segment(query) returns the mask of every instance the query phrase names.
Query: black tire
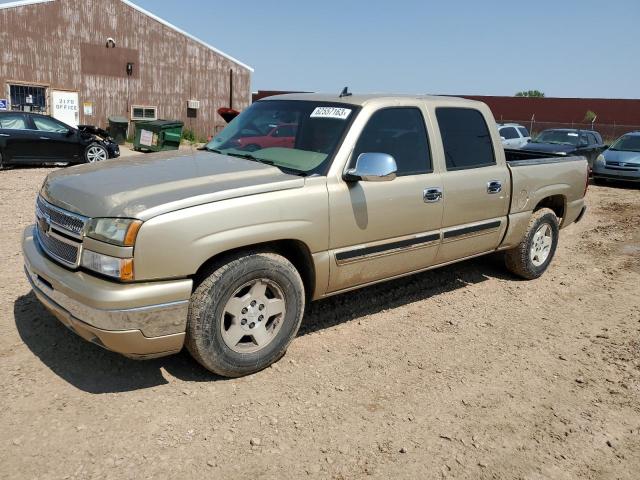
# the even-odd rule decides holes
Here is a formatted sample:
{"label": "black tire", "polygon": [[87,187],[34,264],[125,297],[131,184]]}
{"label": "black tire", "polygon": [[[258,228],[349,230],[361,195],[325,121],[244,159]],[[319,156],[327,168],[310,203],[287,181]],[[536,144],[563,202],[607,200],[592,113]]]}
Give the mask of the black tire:
{"label": "black tire", "polygon": [[[219,375],[227,377],[238,377],[258,372],[280,359],[297,333],[304,313],[305,301],[304,285],[297,270],[286,258],[272,252],[244,252],[229,258],[212,266],[192,294],[190,302],[186,333],[186,347],[194,358],[207,369]],[[286,311],[281,315],[277,332],[272,335],[271,340],[257,351],[248,353],[232,349],[223,338],[223,332],[229,322],[235,323],[234,328],[238,328],[238,319],[229,320],[229,316],[225,313],[227,304],[238,290],[248,283],[263,280],[274,283],[280,290]],[[244,337],[235,345],[242,348]],[[249,341],[247,347],[254,348]]]}
{"label": "black tire", "polygon": [[[529,280],[540,277],[547,269],[555,254],[559,237],[559,226],[558,219],[553,211],[547,208],[543,208],[533,213],[522,241],[514,248],[505,252],[505,263],[508,270],[516,275]],[[532,250],[536,248],[534,235],[545,225],[549,226],[551,230],[551,244],[545,260],[537,266],[532,257]]]}
{"label": "black tire", "polygon": [[94,142],[86,147],[84,156],[86,163],[92,163],[109,159],[109,154],[106,148],[102,145],[96,142]]}
{"label": "black tire", "polygon": [[2,153],[0,151],[0,170],[3,170],[4,168]]}

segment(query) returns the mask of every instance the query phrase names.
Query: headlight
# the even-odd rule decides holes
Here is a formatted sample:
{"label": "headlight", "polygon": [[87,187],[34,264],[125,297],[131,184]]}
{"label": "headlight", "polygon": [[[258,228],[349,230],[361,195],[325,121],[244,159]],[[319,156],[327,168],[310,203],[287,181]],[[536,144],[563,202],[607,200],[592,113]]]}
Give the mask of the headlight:
{"label": "headlight", "polygon": [[596,163],[603,164],[605,163],[605,158],[603,154],[600,154],[596,159]]}
{"label": "headlight", "polygon": [[87,236],[102,241],[120,246],[133,246],[139,229],[143,223],[139,220],[114,218],[97,218],[91,220],[88,225]]}
{"label": "headlight", "polygon": [[81,265],[86,268],[101,274],[124,281],[130,281],[134,279],[133,263],[133,259],[129,258],[126,259],[113,257],[87,250],[83,250]]}

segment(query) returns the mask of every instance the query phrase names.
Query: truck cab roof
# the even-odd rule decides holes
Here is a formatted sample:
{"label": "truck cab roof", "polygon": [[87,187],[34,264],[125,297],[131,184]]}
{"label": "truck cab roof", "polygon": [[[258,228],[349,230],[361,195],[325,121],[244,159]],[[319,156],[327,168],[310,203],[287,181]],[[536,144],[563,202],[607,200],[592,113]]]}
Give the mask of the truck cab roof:
{"label": "truck cab roof", "polygon": [[461,107],[462,105],[478,107],[485,104],[478,101],[457,97],[430,95],[392,94],[354,94],[347,96],[340,96],[336,94],[322,93],[293,93],[267,97],[259,101],[289,100],[306,101],[327,102],[349,104],[357,106],[363,106],[370,104],[405,102],[412,100],[426,103],[437,104],[450,104],[459,103]]}

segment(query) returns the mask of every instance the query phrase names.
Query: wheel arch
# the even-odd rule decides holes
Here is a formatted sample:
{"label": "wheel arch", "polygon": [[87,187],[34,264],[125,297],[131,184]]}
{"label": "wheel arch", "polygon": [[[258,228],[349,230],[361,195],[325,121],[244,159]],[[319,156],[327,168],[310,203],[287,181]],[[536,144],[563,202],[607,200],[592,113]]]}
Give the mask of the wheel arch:
{"label": "wheel arch", "polygon": [[316,285],[316,270],[312,254],[308,246],[304,242],[294,239],[280,239],[247,245],[227,250],[217,253],[206,260],[197,270],[193,276],[194,282],[194,291],[205,277],[206,272],[210,271],[212,267],[223,264],[231,258],[245,252],[270,252],[279,254],[289,260],[300,274],[305,290],[305,296],[309,302],[313,296]]}
{"label": "wheel arch", "polygon": [[558,218],[563,220],[565,216],[567,207],[567,197],[562,194],[556,194],[554,195],[550,195],[543,198],[538,202],[533,211],[533,213],[543,208],[548,208],[552,210]]}

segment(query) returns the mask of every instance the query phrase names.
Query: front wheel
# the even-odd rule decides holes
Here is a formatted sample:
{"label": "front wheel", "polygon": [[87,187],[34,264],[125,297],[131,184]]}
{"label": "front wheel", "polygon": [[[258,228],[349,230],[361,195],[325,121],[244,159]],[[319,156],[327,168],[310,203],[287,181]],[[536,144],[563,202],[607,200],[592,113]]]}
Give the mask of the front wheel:
{"label": "front wheel", "polygon": [[92,143],[86,148],[85,153],[85,159],[87,163],[92,163],[102,161],[108,159],[108,153],[105,147],[97,143]]}
{"label": "front wheel", "polygon": [[558,219],[553,211],[547,208],[543,208],[533,213],[523,239],[516,247],[505,252],[505,263],[508,270],[525,279],[534,279],[540,277],[547,269],[555,253],[557,247],[559,234],[559,226]]}
{"label": "front wheel", "polygon": [[192,294],[188,316],[186,346],[193,357],[207,369],[217,374],[228,377],[237,377],[257,372],[267,367],[281,358],[296,335],[302,319],[305,303],[304,287],[298,271],[286,258],[271,252],[250,252],[240,254],[212,267],[205,278]]}

